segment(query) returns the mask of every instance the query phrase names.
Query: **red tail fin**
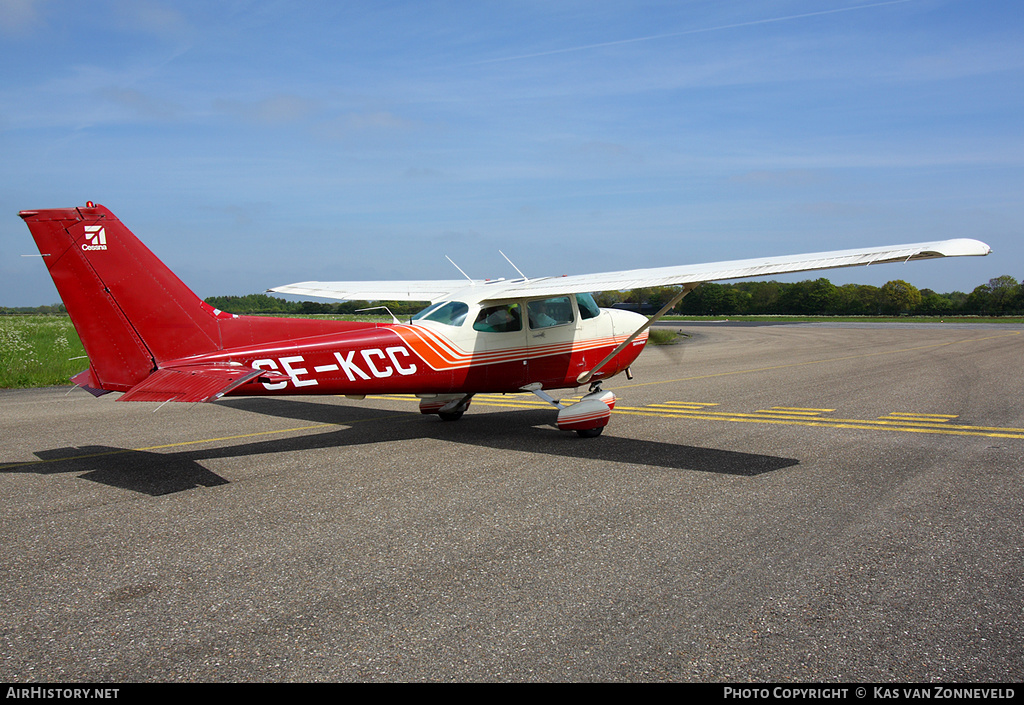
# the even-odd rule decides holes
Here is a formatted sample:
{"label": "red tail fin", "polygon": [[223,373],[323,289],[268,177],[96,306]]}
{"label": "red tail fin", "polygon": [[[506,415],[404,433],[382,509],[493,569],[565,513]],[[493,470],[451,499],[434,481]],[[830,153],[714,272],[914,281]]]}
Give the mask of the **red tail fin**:
{"label": "red tail fin", "polygon": [[199,299],[105,207],[89,204],[83,208],[24,211],[20,213],[30,230],[90,359],[92,379],[89,386],[116,391],[127,391],[154,371],[160,362],[221,349],[217,312]]}

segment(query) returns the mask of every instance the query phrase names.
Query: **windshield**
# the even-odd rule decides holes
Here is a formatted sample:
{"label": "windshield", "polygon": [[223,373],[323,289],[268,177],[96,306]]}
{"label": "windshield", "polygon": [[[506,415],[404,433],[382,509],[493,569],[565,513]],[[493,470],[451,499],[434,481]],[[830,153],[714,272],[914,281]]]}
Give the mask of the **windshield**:
{"label": "windshield", "polygon": [[585,319],[595,318],[600,315],[600,310],[591,293],[585,293],[583,294],[577,294],[576,297],[581,319]]}
{"label": "windshield", "polygon": [[451,302],[439,302],[421,311],[411,318],[414,320],[428,320],[452,326],[460,326],[464,321],[468,312],[468,305],[462,302],[453,301]]}

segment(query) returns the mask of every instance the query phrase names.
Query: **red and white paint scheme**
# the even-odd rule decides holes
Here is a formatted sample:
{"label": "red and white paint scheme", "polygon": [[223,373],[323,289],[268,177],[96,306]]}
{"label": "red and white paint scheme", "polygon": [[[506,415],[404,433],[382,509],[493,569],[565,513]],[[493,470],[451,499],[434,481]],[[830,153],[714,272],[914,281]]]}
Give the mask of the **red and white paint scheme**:
{"label": "red and white paint scheme", "polygon": [[[462,417],[475,393],[534,393],[558,408],[557,427],[596,437],[608,422],[616,397],[599,388],[600,382],[627,370],[646,344],[648,327],[701,282],[839,267],[990,253],[986,244],[965,239],[814,254],[537,279],[370,282],[308,282],[279,287],[269,291],[338,299],[431,301],[431,305],[404,324],[239,316],[218,311],[199,299],[105,207],[88,203],[85,207],[21,211],[85,347],[90,365],[72,381],[96,395],[121,391],[120,401],[214,401],[224,396],[325,394],[359,396],[370,394],[416,394],[422,411],[450,421]],[[651,319],[628,311],[598,308],[589,292],[678,284],[679,294]],[[590,393],[574,405],[562,406],[547,391],[590,386]]]}

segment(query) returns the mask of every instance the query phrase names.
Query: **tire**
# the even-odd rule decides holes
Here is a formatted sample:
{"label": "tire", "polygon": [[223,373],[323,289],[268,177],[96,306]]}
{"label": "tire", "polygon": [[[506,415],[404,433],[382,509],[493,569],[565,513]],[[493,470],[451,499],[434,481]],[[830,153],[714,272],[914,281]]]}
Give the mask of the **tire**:
{"label": "tire", "polygon": [[602,432],[604,427],[598,427],[596,428],[588,429],[576,430],[577,435],[583,438],[594,438],[600,436]]}
{"label": "tire", "polygon": [[442,421],[450,422],[459,420],[465,412],[465,409],[457,411],[451,412],[439,412],[438,415]]}

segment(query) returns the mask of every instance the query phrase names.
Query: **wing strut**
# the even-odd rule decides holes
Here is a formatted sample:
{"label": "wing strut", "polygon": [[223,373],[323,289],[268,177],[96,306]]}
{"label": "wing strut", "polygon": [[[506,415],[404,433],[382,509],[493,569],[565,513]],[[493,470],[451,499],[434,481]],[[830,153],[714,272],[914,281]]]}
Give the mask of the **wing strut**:
{"label": "wing strut", "polygon": [[578,384],[584,384],[591,380],[594,374],[625,349],[637,337],[666,314],[686,295],[696,288],[700,283],[688,283],[683,285],[679,293],[666,304],[653,316],[595,366],[591,370],[581,373],[577,378]]}

